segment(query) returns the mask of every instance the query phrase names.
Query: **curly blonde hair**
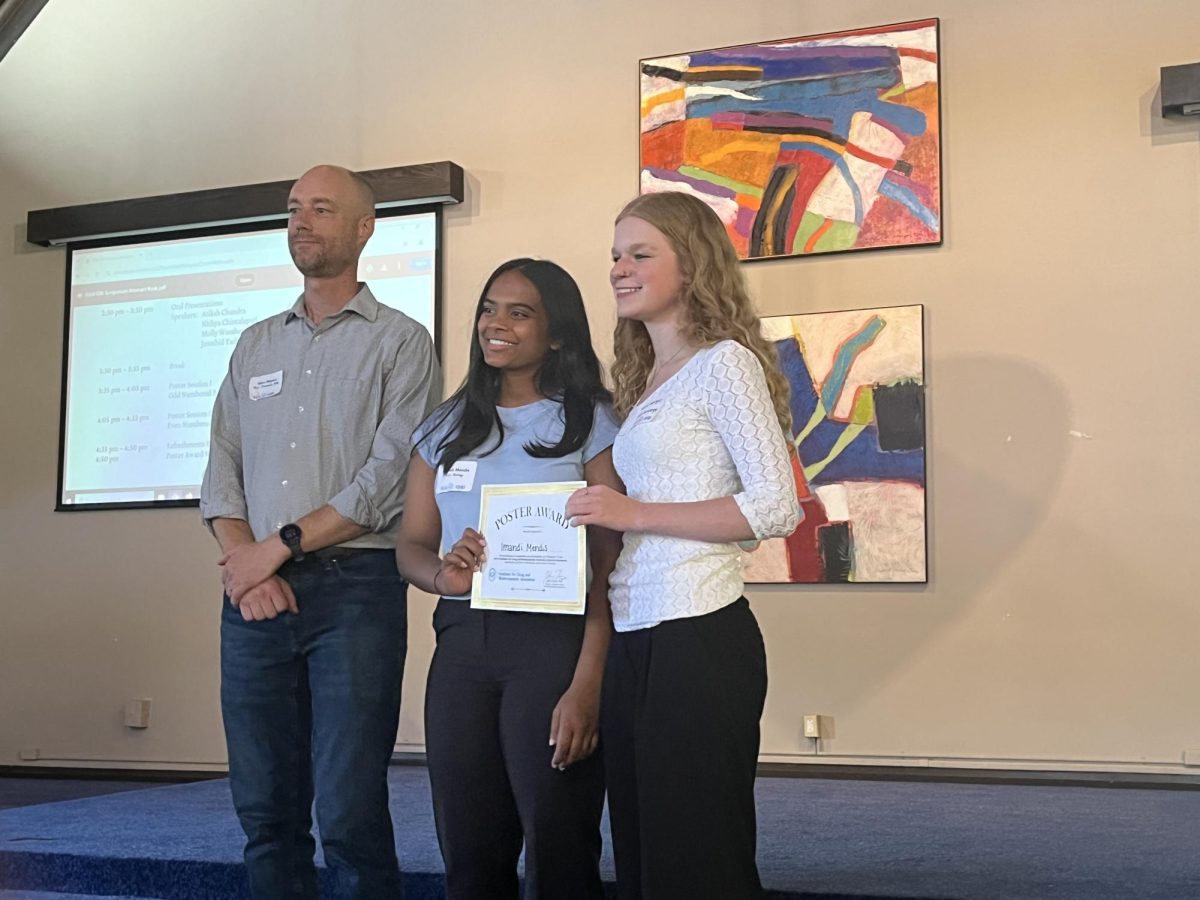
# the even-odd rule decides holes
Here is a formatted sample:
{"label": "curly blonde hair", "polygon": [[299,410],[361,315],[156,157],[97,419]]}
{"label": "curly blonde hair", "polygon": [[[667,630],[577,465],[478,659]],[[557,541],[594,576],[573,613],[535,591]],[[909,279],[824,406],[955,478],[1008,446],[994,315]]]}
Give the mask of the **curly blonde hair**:
{"label": "curly blonde hair", "polygon": [[[699,198],[679,191],[643,194],[626,204],[614,222],[633,216],[658,229],[668,240],[677,257],[683,287],[686,316],[683,333],[688,342],[698,346],[709,346],[726,339],[734,340],[752,351],[762,366],[778,421],[785,435],[792,436],[788,383],[780,370],[774,346],[762,336],[760,324],[746,288],[739,260],[717,214]],[[654,361],[654,353],[645,324],[631,319],[620,319],[614,332],[614,407],[623,418],[644,392]]]}

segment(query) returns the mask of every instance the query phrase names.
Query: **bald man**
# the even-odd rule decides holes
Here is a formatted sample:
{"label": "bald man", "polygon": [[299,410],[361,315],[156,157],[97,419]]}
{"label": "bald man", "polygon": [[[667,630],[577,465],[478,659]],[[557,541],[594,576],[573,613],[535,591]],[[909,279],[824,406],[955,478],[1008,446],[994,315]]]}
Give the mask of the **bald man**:
{"label": "bald man", "polygon": [[202,488],[201,513],[222,548],[219,566],[225,594],[221,622],[221,696],[234,804],[247,838],[244,856],[254,899],[318,898],[311,814],[314,797],[323,850],[339,898],[401,898],[402,891],[388,806],[386,773],[396,738],[406,641],[406,584],[397,573],[394,552],[412,433],[441,394],[436,360],[429,332],[403,314],[380,304],[357,278],[358,259],[374,228],[374,199],[368,183],[347,169],[321,165],[304,174],[290,191],[288,239],[292,259],[304,278],[304,290],[291,309],[248,328],[239,339],[214,406],[209,461]]}

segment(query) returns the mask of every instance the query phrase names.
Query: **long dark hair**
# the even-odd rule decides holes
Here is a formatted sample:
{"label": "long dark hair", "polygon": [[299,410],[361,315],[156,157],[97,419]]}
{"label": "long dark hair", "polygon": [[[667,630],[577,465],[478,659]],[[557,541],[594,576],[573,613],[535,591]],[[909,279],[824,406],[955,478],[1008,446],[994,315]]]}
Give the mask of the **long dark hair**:
{"label": "long dark hair", "polygon": [[550,342],[559,346],[548,351],[536,375],[536,387],[543,396],[561,403],[564,431],[557,445],[526,443],[523,448],[532,457],[557,459],[579,449],[591,432],[596,402],[611,402],[611,393],[604,387],[600,363],[594,351],[581,293],[574,279],[562,268],[551,261],[520,258],[504,262],[491,274],[483,288],[474,315],[468,373],[462,386],[431,415],[427,438],[452,416],[458,419],[438,445],[438,467],[447,472],[457,461],[481,446],[495,427],[499,435],[495,446],[488,449],[484,456],[494,451],[504,439],[504,429],[495,406],[500,394],[501,371],[486,364],[478,337],[478,323],[492,284],[502,275],[514,270],[530,281],[540,295],[548,321]]}

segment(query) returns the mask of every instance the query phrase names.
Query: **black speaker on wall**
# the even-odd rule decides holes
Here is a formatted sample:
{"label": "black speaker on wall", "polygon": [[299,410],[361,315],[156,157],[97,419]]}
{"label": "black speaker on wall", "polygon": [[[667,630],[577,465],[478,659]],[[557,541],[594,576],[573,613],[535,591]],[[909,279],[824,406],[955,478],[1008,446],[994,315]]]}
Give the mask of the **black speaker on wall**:
{"label": "black speaker on wall", "polygon": [[1178,118],[1200,116],[1200,61],[1199,63],[1161,67],[1161,87],[1162,115],[1166,118]]}

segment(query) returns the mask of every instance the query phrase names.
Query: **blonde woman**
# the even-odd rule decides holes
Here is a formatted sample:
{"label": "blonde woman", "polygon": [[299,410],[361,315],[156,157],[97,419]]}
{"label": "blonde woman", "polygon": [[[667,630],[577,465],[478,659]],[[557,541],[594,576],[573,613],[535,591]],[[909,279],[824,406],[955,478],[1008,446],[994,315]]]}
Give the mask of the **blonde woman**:
{"label": "blonde woman", "polygon": [[567,509],[579,525],[597,525],[626,533],[609,591],[615,628],[604,678],[601,723],[619,894],[622,900],[751,898],[762,894],[755,859],[756,830],[753,788],[759,744],[759,722],[766,693],[766,665],[762,635],[744,597],[739,542],[790,534],[801,518],[791,469],[787,388],[769,343],[762,338],[735,253],[717,216],[704,202],[681,192],[643,195],[628,204],[616,219],[611,279],[619,320],[615,335],[614,406],[625,420],[613,444],[613,460],[629,496],[599,485],[573,495]]}

